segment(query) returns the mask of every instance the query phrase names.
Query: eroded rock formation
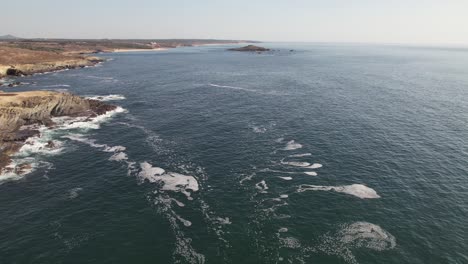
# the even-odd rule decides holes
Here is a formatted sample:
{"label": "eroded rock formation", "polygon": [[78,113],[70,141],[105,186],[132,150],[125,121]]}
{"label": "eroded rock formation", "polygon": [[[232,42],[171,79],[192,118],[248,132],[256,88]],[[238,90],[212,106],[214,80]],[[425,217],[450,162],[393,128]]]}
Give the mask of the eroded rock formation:
{"label": "eroded rock formation", "polygon": [[53,117],[65,116],[80,117],[86,117],[90,118],[104,114],[108,111],[114,110],[116,107],[99,101],[87,99],[67,93],[63,93],[47,91],[32,91],[26,92],[10,93],[0,92],[0,170],[9,162],[9,156],[17,150],[27,138],[38,134],[38,131],[32,128],[25,128],[22,126],[38,124],[45,125],[50,127],[54,126]]}

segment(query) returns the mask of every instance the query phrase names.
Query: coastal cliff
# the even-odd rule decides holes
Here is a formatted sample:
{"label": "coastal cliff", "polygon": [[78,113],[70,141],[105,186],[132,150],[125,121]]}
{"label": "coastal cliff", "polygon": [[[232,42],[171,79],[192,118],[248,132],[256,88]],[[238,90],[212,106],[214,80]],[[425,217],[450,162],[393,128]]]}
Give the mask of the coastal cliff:
{"label": "coastal cliff", "polygon": [[104,114],[109,111],[116,109],[116,106],[106,104],[100,101],[87,99],[67,93],[63,93],[47,91],[31,91],[27,92],[8,93],[0,92],[0,173],[11,161],[9,156],[15,153],[24,143],[26,139],[39,134],[39,131],[33,125],[44,125],[50,127],[54,127],[53,117],[68,116],[75,117],[92,118]]}

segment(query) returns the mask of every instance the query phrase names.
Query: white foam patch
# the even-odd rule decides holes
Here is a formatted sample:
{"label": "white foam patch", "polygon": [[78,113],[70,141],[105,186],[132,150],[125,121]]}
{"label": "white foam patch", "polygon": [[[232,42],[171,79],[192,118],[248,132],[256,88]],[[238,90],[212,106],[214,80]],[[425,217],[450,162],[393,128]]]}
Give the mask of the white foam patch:
{"label": "white foam patch", "polygon": [[394,248],[396,245],[396,241],[395,237],[383,229],[379,226],[371,223],[365,222],[356,222],[354,223],[343,227],[343,228],[340,232],[341,237],[341,241],[346,244],[356,248],[367,248],[379,251],[390,249]]}
{"label": "white foam patch", "polygon": [[70,134],[61,137],[66,138],[75,141],[79,142],[100,150],[101,151],[114,154],[109,158],[109,161],[121,162],[125,162],[127,165],[127,174],[130,176],[135,170],[135,161],[128,161],[128,155],[124,151],[127,149],[123,146],[110,146],[106,144],[99,144],[93,139],[89,139],[80,134]]}
{"label": "white foam patch", "polygon": [[297,238],[291,237],[287,237],[285,238],[280,238],[280,241],[283,247],[290,248],[299,248],[301,247],[301,243],[300,242]]}
{"label": "white foam patch", "polygon": [[311,164],[307,162],[298,162],[294,161],[286,162],[282,161],[281,163],[285,165],[293,166],[298,167],[307,167],[311,166]]}
{"label": "white foam patch", "polygon": [[28,138],[15,156],[29,156],[34,154],[51,155],[59,154],[63,149],[63,143],[57,140],[51,140],[50,137],[44,136],[38,135],[40,136],[36,136]]}
{"label": "white foam patch", "polygon": [[78,197],[79,196],[79,192],[80,192],[84,189],[77,187],[79,188],[74,188],[70,190],[69,189],[69,194],[68,198],[70,199],[74,199]]}
{"label": "white foam patch", "polygon": [[33,158],[28,158],[24,159],[13,159],[11,163],[6,166],[5,167],[1,172],[0,175],[0,184],[4,182],[5,181],[14,180],[18,180],[22,178],[26,175],[34,171],[38,164],[37,164]]}
{"label": "white foam patch", "polygon": [[41,156],[49,156],[59,154],[63,151],[63,144],[61,141],[54,139],[55,131],[42,125],[30,125],[22,127],[22,129],[34,129],[39,131],[39,135],[34,136],[27,139],[18,151],[18,152],[11,156],[12,160],[9,165],[4,168],[0,173],[0,182],[7,180],[17,180],[30,173],[40,166],[41,162]]}
{"label": "white foam patch", "polygon": [[[202,264],[205,263],[205,256],[201,254],[196,252],[192,245],[192,239],[186,237],[184,233],[180,228],[178,222],[181,222],[184,226],[188,227],[192,225],[192,223],[178,215],[174,211],[171,207],[173,200],[166,195],[163,194],[156,197],[154,201],[155,205],[158,205],[158,211],[166,216],[174,233],[176,241],[174,255],[179,256],[184,259],[183,263],[198,263]],[[176,263],[181,261],[172,261]]]}
{"label": "white foam patch", "polygon": [[396,240],[394,236],[377,225],[366,222],[355,222],[351,224],[342,225],[341,229],[333,234],[327,234],[321,237],[320,245],[306,248],[306,252],[323,252],[329,255],[335,255],[343,258],[346,263],[359,263],[353,253],[353,249],[359,249],[364,248],[379,251],[394,249],[396,245]]}
{"label": "white foam patch", "polygon": [[297,192],[312,191],[333,191],[337,192],[344,193],[358,197],[362,199],[371,199],[380,198],[380,197],[375,190],[366,186],[362,184],[356,184],[341,186],[329,186],[309,185],[305,185],[305,184],[298,187]]}
{"label": "white foam patch", "polygon": [[144,163],[140,163],[140,166],[143,172],[148,175],[161,175],[165,173],[165,170],[161,168],[157,167],[153,167],[150,163],[146,162],[142,162]]}
{"label": "white foam patch", "polygon": [[172,201],[178,205],[180,207],[185,207],[185,204],[175,199],[176,198],[171,198],[171,202]]}
{"label": "white foam patch", "polygon": [[[127,149],[123,146],[110,146],[106,144],[100,144],[96,143],[96,140],[92,139],[85,138],[83,135],[77,134],[69,134],[71,135],[62,136],[62,138],[66,138],[71,140],[80,142],[88,145],[94,148],[100,149],[101,150],[105,152],[120,154],[122,152],[126,150]],[[126,158],[126,155],[124,152],[125,156]],[[117,157],[121,157],[123,156],[119,156]]]}
{"label": "white foam patch", "polygon": [[288,228],[283,227],[278,230],[279,233],[283,233],[288,232]]}
{"label": "white foam patch", "polygon": [[252,128],[253,132],[258,133],[265,133],[267,130],[267,128],[259,126],[252,126]]}
{"label": "white foam patch", "polygon": [[263,180],[259,182],[254,186],[261,192],[259,193],[267,193],[267,191],[269,188],[264,180]]}
{"label": "white foam patch", "polygon": [[217,217],[216,220],[219,224],[224,225],[228,225],[232,224],[232,223],[229,218],[230,217],[221,218],[223,217]]}
{"label": "white foam patch", "polygon": [[138,178],[141,182],[148,181],[151,183],[155,183],[158,182],[163,184],[161,189],[167,191],[171,191],[180,192],[184,194],[190,199],[190,192],[186,191],[189,190],[196,192],[200,189],[197,180],[194,178],[196,177],[171,172],[167,172],[163,169],[158,167],[153,167],[149,162],[144,162],[140,164],[141,170],[139,174],[138,173]]}
{"label": "white foam patch", "polygon": [[318,163],[315,163],[309,166],[304,167],[304,168],[311,169],[317,169],[323,167],[323,165]]}
{"label": "white foam patch", "polygon": [[281,179],[289,181],[293,179],[292,177],[284,177],[278,176],[278,178],[282,178]]}
{"label": "white foam patch", "polygon": [[110,101],[121,100],[125,100],[126,98],[125,96],[118,94],[109,94],[111,95],[95,96],[89,96],[85,98],[89,99],[103,101]]}
{"label": "white foam patch", "polygon": [[246,176],[239,181],[240,184],[242,185],[244,181],[248,181],[252,180],[252,178],[257,174],[253,173],[251,174],[247,176]]}
{"label": "white foam patch", "polygon": [[290,155],[288,156],[294,158],[297,157],[303,157],[312,156],[312,154],[310,153],[304,153],[300,154],[296,154]]}
{"label": "white foam patch", "polygon": [[289,197],[287,194],[281,194],[280,197],[281,199],[285,199]]}
{"label": "white foam patch", "polygon": [[178,220],[183,223],[184,226],[189,227],[193,224],[190,222],[190,221],[183,218],[178,215],[175,215]]}
{"label": "white foam patch", "polygon": [[303,172],[306,174],[312,176],[317,176],[318,175],[317,172],[311,171],[309,172]]}
{"label": "white foam patch", "polygon": [[288,142],[285,147],[284,150],[292,150],[299,149],[303,147],[302,145],[298,143],[293,140],[292,140]]}
{"label": "white foam patch", "polygon": [[52,72],[50,73],[54,73],[54,75],[57,73],[68,71],[71,69],[65,68],[67,69],[55,70]]}
{"label": "white foam patch", "polygon": [[120,152],[113,154],[109,159],[109,160],[114,161],[121,161],[128,160],[128,157],[126,153],[122,152]]}
{"label": "white foam patch", "polygon": [[252,92],[257,92],[256,90],[252,89],[245,88],[241,87],[232,86],[222,85],[215,84],[209,83],[211,84],[207,84],[210,86],[220,88],[230,89],[234,90],[238,90]]}
{"label": "white foam patch", "polygon": [[124,113],[128,111],[121,107],[117,107],[115,110],[109,111],[102,115],[93,118],[83,117],[66,117],[68,116],[60,117],[56,117],[52,118],[53,122],[57,125],[55,129],[64,130],[73,130],[77,129],[86,131],[92,129],[100,129],[100,124],[107,121],[117,114],[120,113]]}

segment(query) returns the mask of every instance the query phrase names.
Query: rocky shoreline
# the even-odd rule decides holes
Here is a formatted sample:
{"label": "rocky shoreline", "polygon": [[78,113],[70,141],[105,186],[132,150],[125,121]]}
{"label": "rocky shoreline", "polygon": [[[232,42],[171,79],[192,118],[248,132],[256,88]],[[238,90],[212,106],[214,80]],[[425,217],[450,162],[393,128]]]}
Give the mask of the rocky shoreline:
{"label": "rocky shoreline", "polygon": [[[12,157],[26,144],[31,137],[40,136],[39,127],[45,127],[53,129],[56,125],[52,119],[59,117],[75,117],[90,121],[97,116],[105,114],[116,109],[116,106],[107,104],[97,100],[83,98],[72,94],[47,91],[7,92],[0,91],[0,175],[7,173],[24,174],[29,170],[31,165],[26,164],[12,165]],[[10,76],[16,77],[27,75],[93,66],[104,61],[102,58],[86,55],[91,53],[112,52],[116,49],[128,49],[147,50],[185,46],[213,44],[244,43],[242,41],[190,40],[164,41],[144,43],[122,42],[116,41],[106,42],[92,41],[88,42],[76,41],[25,41],[0,43],[0,86],[3,86],[2,78]],[[15,79],[15,82],[7,84],[8,88],[22,84]],[[51,141],[42,147],[53,149],[55,144]]]}
{"label": "rocky shoreline", "polygon": [[93,66],[104,61],[105,60],[97,57],[85,57],[81,58],[75,58],[60,60],[49,62],[27,63],[23,64],[5,65],[0,65],[0,79],[4,77],[11,76],[19,76],[30,75],[40,73],[51,72],[70,69],[81,68],[89,66]]}
{"label": "rocky shoreline", "polygon": [[[116,106],[107,104],[100,101],[83,98],[72,94],[48,91],[29,91],[12,93],[0,92],[0,173],[7,173],[12,172],[17,174],[21,174],[28,169],[28,164],[14,167],[7,166],[12,162],[11,156],[18,152],[26,142],[28,138],[40,135],[38,128],[40,126],[45,126],[49,128],[54,128],[55,124],[52,118],[65,116],[72,117],[79,117],[85,120],[90,120],[97,116],[105,114],[116,109]],[[49,142],[46,147],[53,148],[53,142]]]}

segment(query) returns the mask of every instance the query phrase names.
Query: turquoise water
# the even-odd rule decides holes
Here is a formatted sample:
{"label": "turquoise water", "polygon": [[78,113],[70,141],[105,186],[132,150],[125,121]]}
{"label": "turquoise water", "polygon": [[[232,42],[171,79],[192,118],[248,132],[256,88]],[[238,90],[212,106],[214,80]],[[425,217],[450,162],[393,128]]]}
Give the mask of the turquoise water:
{"label": "turquoise water", "polygon": [[175,49],[162,52],[140,52],[102,55],[110,60],[97,67],[26,77],[20,80],[31,84],[11,89],[15,91],[42,89],[67,91],[84,96],[102,96],[125,109],[96,123],[65,124],[59,129],[43,132],[44,138],[56,140],[58,148],[54,153],[36,150],[24,151],[15,160],[34,162],[35,170],[26,176],[1,181],[0,186],[0,263],[467,263],[468,169],[468,50],[394,46],[291,44],[264,44],[277,51],[261,54],[227,52],[225,47],[213,46]]}

